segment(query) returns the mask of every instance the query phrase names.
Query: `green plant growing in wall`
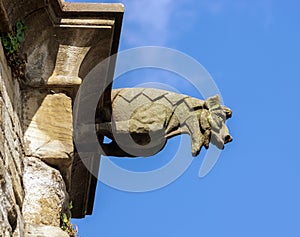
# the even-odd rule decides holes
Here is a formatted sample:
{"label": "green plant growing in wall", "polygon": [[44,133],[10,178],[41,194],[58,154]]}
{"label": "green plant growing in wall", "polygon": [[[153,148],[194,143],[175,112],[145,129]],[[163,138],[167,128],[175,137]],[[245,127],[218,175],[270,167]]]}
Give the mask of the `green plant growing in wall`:
{"label": "green plant growing in wall", "polygon": [[26,79],[25,78],[26,60],[26,56],[21,56],[20,51],[21,44],[24,40],[25,36],[25,30],[26,32],[27,28],[25,25],[24,20],[20,20],[22,21],[17,22],[12,32],[6,32],[1,34],[1,40],[7,60],[9,66],[10,66],[12,71],[13,77],[22,80]]}
{"label": "green plant growing in wall", "polygon": [[70,237],[79,237],[78,234],[78,230],[77,226],[71,223],[71,210],[73,207],[73,205],[71,201],[69,205],[70,214],[69,217],[66,213],[62,213],[61,216],[61,229],[67,233]]}

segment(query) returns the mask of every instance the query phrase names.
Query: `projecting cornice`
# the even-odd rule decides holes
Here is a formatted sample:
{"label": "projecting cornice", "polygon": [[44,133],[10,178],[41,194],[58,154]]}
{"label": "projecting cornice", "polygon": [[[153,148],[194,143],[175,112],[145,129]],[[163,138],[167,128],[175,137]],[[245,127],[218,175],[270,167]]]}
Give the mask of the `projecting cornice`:
{"label": "projecting cornice", "polygon": [[27,84],[34,87],[47,86],[66,86],[79,85],[86,74],[97,64],[105,58],[117,52],[124,8],[122,4],[105,4],[107,3],[93,4],[67,3],[61,0],[37,0],[27,1],[13,0],[15,1],[2,0],[0,4],[0,15],[2,15],[0,25],[0,31],[6,32],[11,30],[17,21],[24,19],[28,29],[25,35],[25,40],[22,46],[22,52],[27,56],[26,73]]}

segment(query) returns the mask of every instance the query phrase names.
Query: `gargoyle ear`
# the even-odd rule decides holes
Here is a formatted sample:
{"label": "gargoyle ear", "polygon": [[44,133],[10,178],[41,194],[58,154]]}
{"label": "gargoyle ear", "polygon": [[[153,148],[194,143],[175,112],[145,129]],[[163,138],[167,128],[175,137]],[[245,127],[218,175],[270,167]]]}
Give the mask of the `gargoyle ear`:
{"label": "gargoyle ear", "polygon": [[215,95],[215,96],[210,97],[207,99],[206,100],[206,106],[207,106],[209,110],[218,109],[220,106],[220,99],[219,95]]}

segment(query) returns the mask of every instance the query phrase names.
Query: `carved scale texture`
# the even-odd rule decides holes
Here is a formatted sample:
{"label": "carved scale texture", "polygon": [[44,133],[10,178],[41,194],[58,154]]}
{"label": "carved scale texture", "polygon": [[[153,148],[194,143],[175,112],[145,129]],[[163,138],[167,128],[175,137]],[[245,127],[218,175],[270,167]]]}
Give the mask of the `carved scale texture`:
{"label": "carved scale texture", "polygon": [[129,119],[129,117],[124,115],[126,114],[130,116],[134,113],[134,111],[143,105],[155,103],[160,104],[174,111],[176,107],[180,105],[186,107],[183,111],[179,111],[177,115],[179,120],[183,122],[187,119],[190,113],[183,113],[193,111],[196,109],[203,108],[205,101],[201,100],[181,94],[179,94],[163,90],[150,88],[124,88],[122,89],[116,89],[112,91],[112,105],[114,117],[115,121],[124,121]]}
{"label": "carved scale texture", "polygon": [[205,106],[205,101],[190,97],[186,95],[174,93],[168,91],[150,88],[138,88],[130,89],[125,88],[121,89],[113,90],[112,95],[112,102],[113,120],[118,134],[135,134],[135,142],[144,145],[150,140],[147,134],[152,133],[152,146],[157,147],[161,143],[165,143],[165,139],[184,133],[190,134],[192,143],[192,150],[193,156],[197,154],[202,146],[208,147],[210,137],[210,131],[204,131],[209,129],[207,116],[202,116],[203,124],[202,130],[200,128],[201,112]]}

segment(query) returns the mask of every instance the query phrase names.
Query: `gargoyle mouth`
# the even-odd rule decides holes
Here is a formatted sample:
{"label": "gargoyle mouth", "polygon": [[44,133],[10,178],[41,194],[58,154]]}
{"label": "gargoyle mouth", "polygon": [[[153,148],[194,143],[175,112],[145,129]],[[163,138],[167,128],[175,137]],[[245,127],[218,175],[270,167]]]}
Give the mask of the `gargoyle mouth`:
{"label": "gargoyle mouth", "polygon": [[224,144],[226,144],[232,141],[233,140],[232,136],[228,134],[224,136],[224,134],[222,137],[222,133],[218,133],[214,131],[212,131],[211,138],[211,143],[217,147],[218,148],[222,150],[224,149]]}

